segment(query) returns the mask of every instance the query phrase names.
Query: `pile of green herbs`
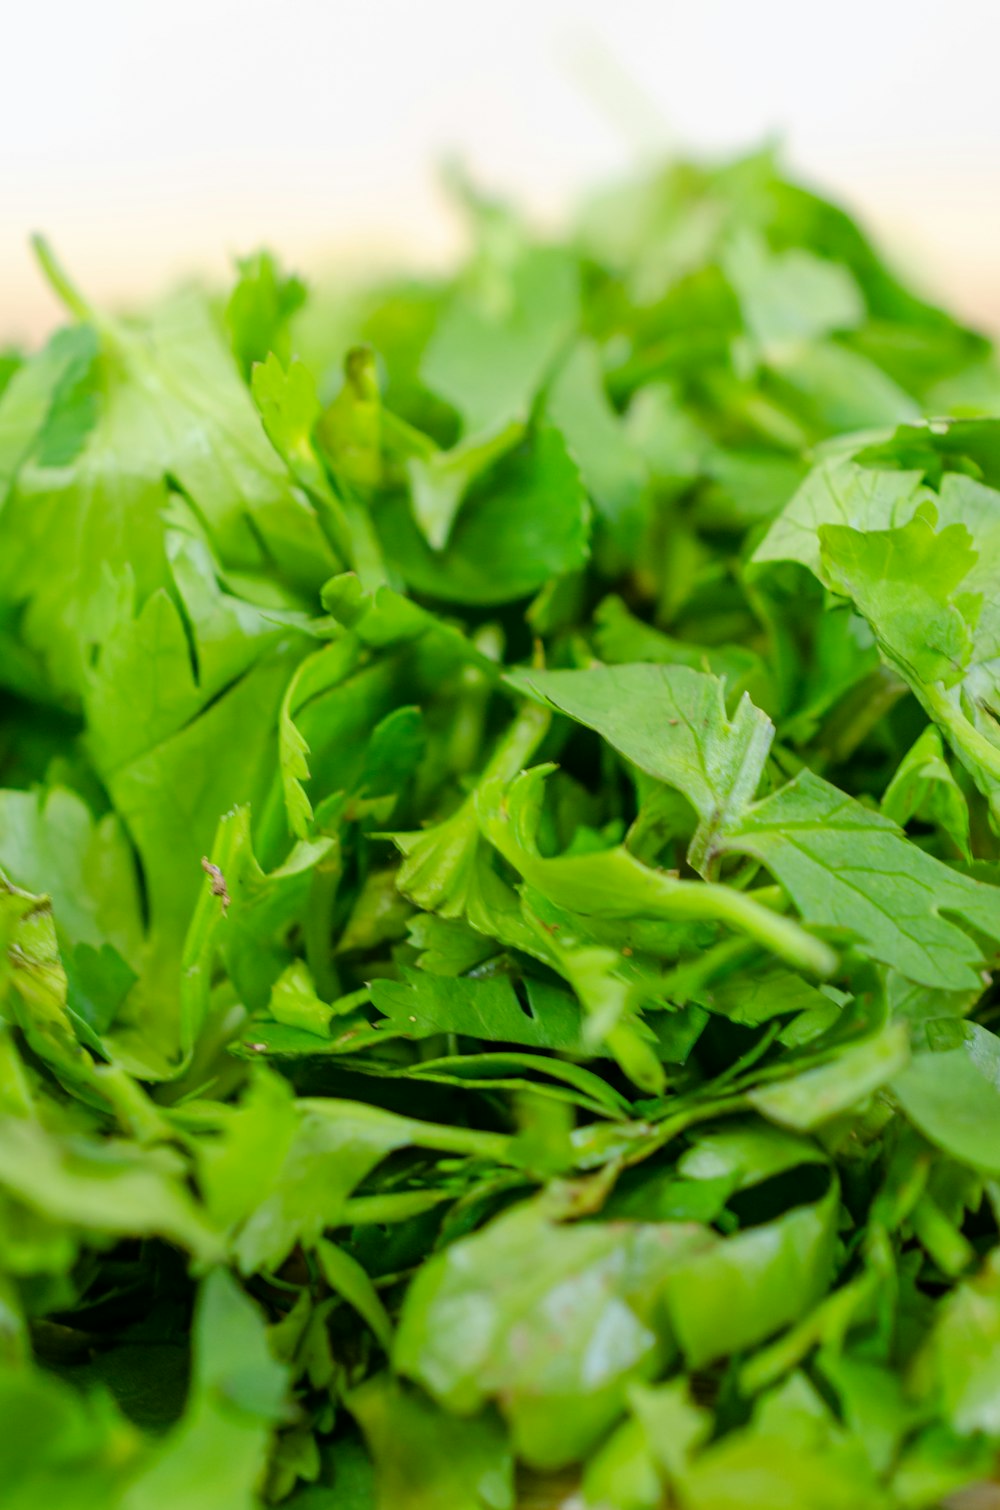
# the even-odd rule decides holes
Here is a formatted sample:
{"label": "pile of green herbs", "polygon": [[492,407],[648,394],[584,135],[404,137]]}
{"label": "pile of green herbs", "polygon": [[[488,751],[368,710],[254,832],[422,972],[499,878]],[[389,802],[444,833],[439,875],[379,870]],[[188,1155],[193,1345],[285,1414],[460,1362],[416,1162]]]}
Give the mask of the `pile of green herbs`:
{"label": "pile of green herbs", "polygon": [[512,211],[461,192],[473,249],[459,275],[312,293],[263,254],[242,262],[228,302],[185,290],[134,320],[93,311],[42,244],[39,261],[73,318],[36,356],[4,359],[0,438],[0,1502],[5,1510],[252,1510],[511,1510],[520,1496],[567,1496],[585,1510],[845,1510],[932,1507],[992,1472],[1000,1430],[1000,1003],[990,976],[1000,942],[1000,428],[1000,372],[989,343],[901,284],[849,218],[757,155],[714,170],[678,164],[594,202],[559,245],[535,239]]}

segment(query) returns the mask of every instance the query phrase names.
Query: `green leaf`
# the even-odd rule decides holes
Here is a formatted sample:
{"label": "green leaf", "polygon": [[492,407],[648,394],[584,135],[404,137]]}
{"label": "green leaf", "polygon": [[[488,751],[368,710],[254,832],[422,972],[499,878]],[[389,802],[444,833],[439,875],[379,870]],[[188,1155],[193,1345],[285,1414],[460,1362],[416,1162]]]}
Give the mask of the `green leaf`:
{"label": "green leaf", "polygon": [[288,325],[291,318],[306,300],[306,287],[298,277],[282,273],[273,256],[265,250],[237,260],[239,276],[232,290],[226,308],[226,320],[233,351],[248,378],[255,363],[263,362],[273,352],[282,360],[286,360],[289,341]]}
{"label": "green leaf", "polygon": [[390,1152],[413,1145],[449,1152],[504,1157],[508,1141],[503,1135],[432,1125],[360,1103],[330,1099],[302,1100],[298,1104],[298,1123],[284,1159],[270,1184],[258,1190],[258,1203],[234,1241],[234,1252],[243,1274],[280,1265],[297,1242],[314,1247],[325,1229],[337,1225],[348,1197],[371,1170]]}
{"label": "green leaf", "polygon": [[824,1155],[814,1143],[783,1130],[752,1120],[699,1131],[692,1146],[678,1161],[677,1170],[684,1178],[700,1181],[724,1180],[734,1189],[744,1189],[803,1165],[823,1162]]}
{"label": "green leaf", "polygon": [[[232,1231],[254,1211],[262,1192],[277,1181],[297,1128],[297,1118],[290,1089],[285,1081],[256,1064],[238,1105],[215,1104],[210,1126],[213,1136],[192,1138],[192,1152],[202,1198],[211,1217],[224,1229]],[[177,1118],[183,1132],[185,1115],[182,1109]]]}
{"label": "green leaf", "polygon": [[851,272],[844,266],[798,247],[772,254],[763,238],[745,229],[732,239],[723,256],[723,268],[739,299],[747,332],[766,353],[786,343],[800,341],[861,325],[865,317],[864,299]]}
{"label": "green leaf", "polygon": [[[507,890],[499,878],[482,865],[481,841],[474,794],[470,794],[454,813],[424,831],[392,834],[393,841],[405,857],[395,882],[401,892],[424,910],[436,912],[445,918],[457,918],[467,914],[472,925],[487,934],[495,932],[495,914],[509,909]],[[548,715],[534,707],[522,710],[508,727],[481,777],[480,787],[496,779],[511,780],[532,755],[548,729]]]}
{"label": "green leaf", "polygon": [[[51,420],[60,414],[60,400],[75,390],[81,376],[90,371],[98,348],[97,334],[91,324],[82,324],[57,332],[40,352],[17,369],[5,387],[0,402],[0,494],[4,499],[20,467],[36,447],[52,447],[46,435]],[[72,460],[64,441],[68,439],[63,423],[58,428],[63,432],[58,454]]]}
{"label": "green leaf", "polygon": [[497,605],[531,595],[552,578],[584,567],[589,555],[589,504],[578,470],[558,431],[543,425],[530,443],[514,452],[498,468],[488,487],[476,488],[466,500],[444,549],[435,552],[422,538],[403,499],[388,499],[375,516],[386,556],[410,588],[433,599],[456,604]]}
{"label": "green leaf", "polygon": [[862,1102],[903,1070],[909,1059],[908,1035],[903,1024],[896,1022],[873,1038],[845,1049],[830,1063],[750,1092],[747,1100],[764,1116],[780,1125],[800,1130],[812,1130]]}
{"label": "green leaf", "polygon": [[708,646],[692,645],[668,635],[630,614],[620,597],[610,596],[602,601],[595,610],[595,646],[602,660],[615,666],[635,662],[649,662],[671,666],[685,666],[694,671],[708,671],[736,687],[759,667],[759,659],[753,652],[738,646]]}
{"label": "green leaf", "polygon": [[286,808],[291,831],[299,840],[309,837],[313,810],[303,784],[311,775],[307,761],[309,746],[295,722],[296,717],[308,703],[337,687],[355,670],[358,661],[357,646],[352,637],[345,637],[317,651],[302,662],[289,682],[284,695],[279,716],[279,751]]}
{"label": "green leaf", "polygon": [[979,1432],[995,1438],[1000,1424],[1000,1373],[998,1369],[996,1343],[1000,1326],[1000,1282],[995,1261],[991,1259],[976,1278],[961,1285],[938,1306],[932,1330],[914,1366],[914,1382],[922,1394],[937,1394],[945,1418],[959,1436],[966,1437]]}
{"label": "green leaf", "polygon": [[130,1485],[121,1502],[122,1510],[153,1510],[169,1504],[186,1504],[193,1510],[212,1510],[222,1503],[236,1510],[253,1510],[263,1472],[272,1426],[284,1416],[287,1372],[268,1352],[264,1323],[256,1306],[223,1271],[214,1271],[202,1284],[195,1318],[192,1390],[183,1420]]}
{"label": "green leaf", "polygon": [[57,1502],[68,1510],[91,1510],[95,1504],[119,1506],[124,1479],[132,1468],[141,1446],[136,1435],[114,1410],[106,1396],[81,1394],[51,1373],[38,1368],[5,1368],[0,1371],[0,1406],[6,1426],[0,1444],[0,1477],[8,1510],[30,1510],[41,1504]]}
{"label": "green leaf", "polygon": [[716,852],[724,846],[726,831],[736,823],[758,788],[773,734],[772,722],[744,696],[731,723],[726,715],[722,681],[684,666],[629,665],[591,668],[585,671],[517,672],[510,678],[516,687],[595,730],[640,769],[680,790],[693,806],[700,822],[689,852],[689,862],[704,876],[713,872]]}
{"label": "green leaf", "polygon": [[614,542],[626,548],[635,549],[644,521],[643,495],[647,476],[639,451],[634,447],[620,418],[615,414],[607,399],[598,350],[592,342],[578,343],[558,373],[548,393],[545,406],[547,417],[561,432],[578,465],[599,518],[605,523]]}
{"label": "green leaf", "polygon": [[324,492],[322,475],[312,444],[312,433],[321,411],[315,380],[308,368],[297,358],[285,365],[272,350],[254,362],[251,378],[251,389],[268,438],[275,448],[307,483],[320,493]]}
{"label": "green leaf", "polygon": [[411,490],[414,517],[429,545],[435,550],[442,550],[447,544],[456,516],[469,489],[475,481],[519,442],[524,434],[524,424],[515,419],[485,433],[467,436],[448,451],[433,450],[427,455],[412,456],[408,461],[407,469]]}
{"label": "green leaf", "polygon": [[910,681],[951,684],[960,677],[973,650],[973,624],[980,604],[971,593],[953,601],[956,588],[964,581],[977,558],[968,529],[958,523],[936,532],[930,519],[919,513],[906,525],[892,530],[859,532],[843,526],[827,525],[820,530],[821,569],[825,580],[836,591],[850,597],[872,625],[884,654]]}
{"label": "green leaf", "polygon": [[924,1047],[892,1082],[892,1090],[907,1116],[933,1143],[964,1163],[993,1174],[1000,1174],[1000,1154],[991,1129],[1000,1127],[1000,1039],[981,1025],[942,1018],[924,1023]]}
{"label": "green leaf", "polygon": [[366,492],[381,483],[383,466],[382,445],[382,407],[374,353],[366,346],[351,348],[345,359],[343,386],[323,414],[317,426],[317,439],[341,486]]}
{"label": "green leaf", "polygon": [[440,1410],[416,1392],[382,1374],[372,1378],[348,1397],[348,1406],[361,1427],[375,1463],[376,1485],[375,1510],[433,1510],[446,1504],[450,1510],[511,1510],[515,1503],[512,1458],[501,1427],[492,1412],[459,1421]]}
{"label": "green leaf", "polygon": [[939,827],[951,840],[964,860],[971,860],[969,829],[970,825],[968,803],[945,758],[940,735],[935,726],[929,725],[903,758],[882,798],[881,809],[884,815],[903,828],[913,817]]}
{"label": "green leaf", "polygon": [[34,1122],[4,1117],[0,1158],[0,1186],[30,1209],[55,1222],[95,1237],[161,1236],[184,1247],[203,1263],[222,1258],[220,1235],[195,1204],[186,1187],[184,1165],[166,1149],[144,1149],[134,1143],[49,1133]]}
{"label": "green leaf", "polygon": [[670,160],[602,197],[575,226],[544,236],[451,172],[473,245],[464,267],[303,286],[264,252],[241,261],[232,292],[184,291],[127,319],[93,310],[40,241],[39,264],[74,323],[37,354],[0,351],[0,685],[0,1190],[0,1500],[4,1510],[331,1510],[506,1510],[572,1500],[588,1510],[929,1510],[992,1478],[999,1447],[996,1303],[1000,1073],[993,974],[1000,957],[1000,366],[988,340],[912,293],[845,212],[787,178],[771,149],[716,164]]}
{"label": "green leaf", "polygon": [[560,249],[533,249],[518,259],[494,295],[462,288],[448,307],[423,357],[421,374],[425,384],[450,402],[462,416],[468,433],[486,430],[512,420],[523,420],[554,359],[572,331],[578,312],[578,277],[574,260]]}
{"label": "green leaf", "polygon": [[[229,567],[245,571],[278,568],[302,589],[316,588],[335,566],[311,506],[293,489],[287,470],[264,436],[251,402],[201,297],[191,291],[175,295],[142,323],[102,323],[96,420],[72,465],[55,467],[36,459],[23,465],[0,524],[3,553],[0,599],[27,605],[29,640],[45,645],[57,683],[78,692],[82,684],[90,645],[102,641],[106,629],[98,587],[103,571],[132,573],[140,603],[165,580],[164,513],[170,486],[192,499],[218,557]],[[55,543],[38,556],[39,541],[48,537]]]}
{"label": "green leaf", "polygon": [[713,920],[742,930],[792,964],[821,975],[831,973],[836,960],[831,951],[790,921],[754,900],[753,895],[710,883],[686,882],[642,864],[623,846],[587,854],[569,854],[548,858],[541,855],[536,846],[542,787],[548,769],[539,766],[523,774],[506,794],[496,778],[479,792],[480,820],[487,838],[529,883],[557,905],[587,917],[662,919],[668,921]]}
{"label": "green leaf", "polygon": [[885,471],[863,466],[849,456],[835,454],[819,462],[773,524],[753,557],[758,562],[796,560],[820,574],[820,529],[828,525],[839,525],[862,531],[893,528],[909,523],[921,506],[934,497],[923,484],[921,471]]}
{"label": "green leaf", "polygon": [[45,792],[0,791],[0,864],[21,888],[35,892],[46,892],[51,897],[60,941],[71,947],[82,943],[95,950],[109,944],[125,961],[134,966],[140,958],[143,934],[139,897],[133,859],[120,820],[111,812],[96,821],[79,795],[63,788],[53,788]]}
{"label": "green leaf", "polygon": [[[980,425],[943,425],[923,433],[910,449],[908,431],[901,431],[881,453],[873,447],[856,459],[840,457],[823,463],[774,526],[758,553],[758,560],[800,559],[836,591],[851,597],[870,623],[884,657],[910,687],[989,800],[995,820],[1000,807],[1000,742],[996,733],[994,664],[1000,642],[1000,622],[992,586],[1000,553],[995,491],[972,476],[941,470],[945,460],[975,468],[974,456],[989,466],[993,431],[986,422]],[[936,494],[923,483],[920,470],[873,470],[861,462],[916,460],[940,483]]]}
{"label": "green leaf", "polygon": [[[681,1261],[665,1282],[666,1306],[677,1341],[690,1367],[698,1368],[760,1342],[810,1309],[823,1296],[832,1276],[835,1255],[838,1194],[835,1184],[820,1203],[796,1207],[774,1221],[751,1227]],[[720,1296],[725,1296],[725,1307],[720,1309]]]}
{"label": "green leaf", "polygon": [[880,426],[891,426],[920,419],[921,406],[875,362],[837,340],[817,340],[776,351],[770,360],[774,386],[783,401],[809,426],[825,436]]}
{"label": "green leaf", "polygon": [[373,1003],[395,1031],[419,1039],[439,1033],[457,1033],[496,1042],[504,1042],[571,1053],[582,1052],[579,1010],[568,996],[540,982],[527,984],[528,1010],[521,1007],[509,976],[478,981],[426,975],[407,970],[402,981],[374,981],[371,994]]}
{"label": "green leaf", "polygon": [[874,1510],[887,1510],[892,1502],[878,1483],[856,1441],[844,1432],[803,1374],[796,1374],[761,1402],[750,1425],[709,1446],[677,1476],[685,1501],[695,1510],[736,1510],[745,1505],[748,1489],[761,1504],[781,1504],[793,1510],[850,1510],[863,1504]]}
{"label": "green leaf", "polygon": [[322,1240],[317,1249],[317,1257],[326,1281],[336,1293],[356,1310],[368,1324],[383,1348],[388,1352],[391,1348],[393,1332],[391,1321],[366,1271],[350,1254],[328,1242]]}
{"label": "green leaf", "polygon": [[[412,1065],[395,1066],[382,1059],[369,1058],[359,1051],[390,1035],[373,1030],[368,1035],[362,1030],[343,1035],[342,1047],[353,1054],[343,1065],[344,1070],[385,1078],[399,1078],[486,1092],[506,1091],[517,1097],[532,1096],[544,1102],[578,1106],[595,1115],[620,1119],[629,1111],[629,1101],[592,1070],[574,1062],[509,1050],[478,1053],[468,1052],[421,1060]],[[308,1046],[299,1044],[299,1052],[308,1052]]]}
{"label": "green leaf", "polygon": [[949,919],[952,915],[993,938],[1000,936],[1000,890],[952,870],[908,843],[895,825],[806,770],[785,786],[747,811],[728,843],[731,849],[758,857],[786,889],[807,924],[845,930],[866,954],[894,967],[914,981],[951,990],[974,986],[982,955],[971,937]]}
{"label": "green leaf", "polygon": [[277,1022],[322,1036],[327,1033],[334,1010],[317,996],[314,983],[304,962],[297,960],[288,966],[272,987],[268,1007],[269,1013]]}
{"label": "green leaf", "polygon": [[655,1298],[664,1275],[711,1239],[698,1227],[584,1223],[561,1227],[548,1221],[537,1208],[526,1206],[510,1212],[426,1264],[406,1295],[393,1358],[398,1370],[419,1382],[446,1408],[466,1417],[494,1397],[510,1425],[517,1455],[536,1466],[555,1468],[590,1451],[624,1408],[628,1382],[650,1376],[665,1361],[667,1350],[656,1329]]}

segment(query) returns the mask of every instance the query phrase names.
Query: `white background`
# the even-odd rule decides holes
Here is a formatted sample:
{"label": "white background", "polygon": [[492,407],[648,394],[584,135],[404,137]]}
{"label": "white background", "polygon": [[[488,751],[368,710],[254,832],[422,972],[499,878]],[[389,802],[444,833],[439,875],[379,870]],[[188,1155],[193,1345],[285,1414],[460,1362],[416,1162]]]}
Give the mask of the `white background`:
{"label": "white background", "polygon": [[973,317],[1000,329],[1000,0],[836,0],[424,0],[94,0],[6,1],[0,117],[0,337],[39,335],[56,316],[25,249],[29,231],[44,228],[80,283],[96,298],[128,303],[186,272],[221,274],[230,256],[265,241],[308,272],[333,259],[442,257],[455,235],[435,182],[435,162],[455,151],[490,188],[514,191],[539,215],[551,220],[586,185],[622,170],[659,147],[711,152],[749,147],[768,135],[781,137],[794,167],[863,211],[925,288],[942,293]]}

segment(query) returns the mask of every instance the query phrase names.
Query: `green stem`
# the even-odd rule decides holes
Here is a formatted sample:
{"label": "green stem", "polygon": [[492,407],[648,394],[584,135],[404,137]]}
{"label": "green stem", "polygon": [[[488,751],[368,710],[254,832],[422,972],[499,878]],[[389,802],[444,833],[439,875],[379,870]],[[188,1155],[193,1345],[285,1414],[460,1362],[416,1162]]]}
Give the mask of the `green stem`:
{"label": "green stem", "polygon": [[663,898],[663,916],[676,919],[711,920],[723,922],[752,938],[794,967],[821,977],[833,975],[838,965],[838,956],[830,946],[810,934],[796,922],[777,913],[755,900],[755,894],[744,893],[716,883],[678,882]]}
{"label": "green stem", "polygon": [[15,1047],[9,1026],[0,1019],[0,1110],[24,1119],[37,1120],[37,1113],[23,1062]]}
{"label": "green stem", "polygon": [[551,712],[541,704],[525,702],[511,723],[483,773],[480,784],[496,779],[509,782],[515,779],[535,753],[551,722]]}
{"label": "green stem", "polygon": [[381,1137],[393,1130],[398,1136],[398,1146],[412,1145],[440,1152],[478,1158],[497,1163],[510,1163],[510,1150],[513,1140],[509,1135],[462,1127],[438,1124],[401,1116],[363,1102],[343,1101],[331,1098],[300,1098],[298,1105],[302,1114],[311,1113],[323,1119],[350,1121],[358,1124],[359,1134],[369,1124],[376,1126]]}
{"label": "green stem", "polygon": [[65,308],[79,320],[91,323],[99,323],[96,313],[69,278],[45,237],[39,233],[35,233],[30,240],[40,268],[51,288]]}
{"label": "green stem", "polygon": [[947,1218],[933,1199],[925,1192],[919,1199],[909,1219],[915,1235],[942,1272],[950,1279],[956,1279],[974,1263],[976,1256],[975,1251],[965,1237]]}
{"label": "green stem", "polygon": [[510,1163],[510,1151],[512,1140],[507,1134],[494,1133],[457,1126],[453,1127],[414,1121],[412,1127],[411,1140],[419,1146],[441,1152],[480,1158],[496,1163]]}
{"label": "green stem", "polygon": [[327,1003],[335,1001],[341,992],[339,976],[333,961],[332,946],[333,914],[342,873],[340,849],[338,844],[330,856],[316,864],[311,878],[309,899],[304,922],[304,940],[306,960],[320,998]]}
{"label": "green stem", "polygon": [[0,1274],[0,1363],[8,1366],[23,1367],[30,1363],[32,1352],[27,1323],[21,1307],[17,1286],[12,1278]]}
{"label": "green stem", "polygon": [[[474,768],[480,756],[490,698],[498,679],[498,669],[490,678],[479,664],[470,664],[463,669],[461,697],[453,719],[448,739],[448,763],[450,770],[462,776]],[[498,662],[502,659],[503,649],[502,637],[496,625],[485,625],[473,637],[474,648],[492,662]]]}
{"label": "green stem", "polygon": [[149,1145],[170,1140],[173,1131],[160,1109],[134,1079],[118,1066],[109,1064],[94,1066],[94,1083],[109,1101],[122,1128],[139,1143]]}
{"label": "green stem", "polygon": [[660,989],[669,1000],[679,1006],[683,1006],[700,995],[717,975],[731,973],[734,969],[751,964],[758,952],[757,945],[745,937],[725,938],[697,956],[678,965],[662,980]]}
{"label": "green stem", "polygon": [[347,525],[349,540],[350,563],[365,589],[371,590],[389,583],[388,574],[381,548],[367,507],[345,488],[341,503],[342,513]]}
{"label": "green stem", "polygon": [[[178,1077],[189,1067],[200,1033],[208,1015],[211,991],[211,974],[220,931],[225,925],[229,899],[213,892],[214,876],[206,874],[185,940],[181,964],[180,999],[180,1034],[181,1060],[176,1072]],[[220,821],[212,853],[212,863],[229,885],[237,869],[241,851],[246,841],[245,822],[231,820],[234,814]]]}
{"label": "green stem", "polygon": [[770,1048],[782,1030],[783,1022],[779,1019],[774,1019],[767,1027],[755,1044],[743,1055],[715,1077],[714,1084],[718,1086],[729,1086],[738,1081],[739,1077],[754,1067]]}
{"label": "green stem", "polygon": [[[749,937],[796,969],[825,978],[836,972],[839,957],[829,945],[813,936],[802,925],[772,909],[784,903],[779,890],[770,886],[749,894],[718,883],[680,880],[642,865],[623,848],[597,855],[545,858],[519,854],[516,862],[523,876],[560,905],[591,915],[613,918],[658,918],[670,921],[706,921],[722,923]],[[580,900],[586,887],[589,905],[581,908]]]}
{"label": "green stem", "polygon": [[[921,688],[920,698],[931,717],[942,727],[960,758],[970,757],[994,780],[1000,783],[1000,749],[984,736],[961,711],[950,702],[943,689],[935,686]],[[991,797],[991,808],[995,803],[995,797]]]}
{"label": "green stem", "polygon": [[452,1193],[439,1190],[414,1190],[353,1197],[345,1201],[339,1218],[344,1225],[388,1224],[407,1220],[420,1215],[445,1201],[453,1198]]}
{"label": "green stem", "polygon": [[626,1158],[624,1162],[628,1165],[641,1162],[664,1147],[680,1134],[700,1122],[713,1121],[719,1117],[733,1115],[745,1109],[747,1103],[742,1095],[732,1093],[723,1097],[689,1104],[663,1120],[648,1140],[643,1143],[633,1156]]}
{"label": "green stem", "polygon": [[821,746],[827,760],[836,765],[847,761],[869,734],[906,692],[907,687],[890,667],[880,666],[835,708],[828,719]]}

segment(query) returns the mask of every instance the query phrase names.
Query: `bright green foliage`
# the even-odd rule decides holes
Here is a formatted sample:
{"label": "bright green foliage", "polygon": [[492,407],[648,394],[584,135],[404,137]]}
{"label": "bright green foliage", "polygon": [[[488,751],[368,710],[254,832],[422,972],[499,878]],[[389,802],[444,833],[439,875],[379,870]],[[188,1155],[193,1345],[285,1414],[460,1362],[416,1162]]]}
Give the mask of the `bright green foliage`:
{"label": "bright green foliage", "polygon": [[242,260],[228,299],[179,293],[141,318],[114,321],[89,307],[42,244],[39,260],[73,319],[39,354],[0,359],[0,1497],[1,1510],[506,1510],[566,1502],[596,1510],[929,1510],[993,1472],[1000,1450],[1000,1053],[994,975],[1000,949],[1000,412],[1000,371],[988,342],[908,292],[844,213],[785,180],[765,153],[715,169],[674,164],[593,204],[559,244],[543,244],[508,210],[461,190],[474,247],[458,276],[310,296],[267,252]]}

